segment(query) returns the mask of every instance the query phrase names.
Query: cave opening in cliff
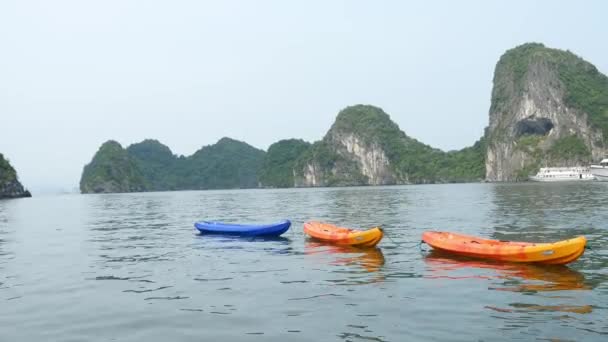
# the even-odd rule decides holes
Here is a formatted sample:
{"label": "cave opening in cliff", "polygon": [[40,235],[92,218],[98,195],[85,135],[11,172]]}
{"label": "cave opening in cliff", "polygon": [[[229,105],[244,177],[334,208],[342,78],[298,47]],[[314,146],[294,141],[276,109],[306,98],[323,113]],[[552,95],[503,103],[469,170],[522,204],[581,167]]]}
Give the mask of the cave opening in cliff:
{"label": "cave opening in cliff", "polygon": [[524,119],[517,122],[514,129],[517,137],[525,135],[538,135],[542,136],[546,135],[553,129],[554,125],[550,119],[546,118],[539,118],[537,119]]}

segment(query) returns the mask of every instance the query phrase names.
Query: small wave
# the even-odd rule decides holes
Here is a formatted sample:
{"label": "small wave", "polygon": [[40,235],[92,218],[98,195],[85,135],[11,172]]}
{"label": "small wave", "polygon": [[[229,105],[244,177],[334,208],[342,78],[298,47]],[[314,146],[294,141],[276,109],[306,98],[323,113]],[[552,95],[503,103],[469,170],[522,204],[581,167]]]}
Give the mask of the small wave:
{"label": "small wave", "polygon": [[366,336],[360,334],[354,333],[343,333],[339,335],[338,336],[349,341],[353,338],[362,340],[373,341],[382,342],[386,342],[388,341],[380,337]]}
{"label": "small wave", "polygon": [[280,283],[284,284],[301,283],[308,283],[308,281],[304,280],[296,280],[292,281],[280,281]]}
{"label": "small wave", "polygon": [[226,277],[228,278],[194,278],[195,281],[207,282],[212,281],[222,281],[231,280],[234,278],[230,277]]}
{"label": "small wave", "polygon": [[248,271],[232,272],[235,273],[260,273],[275,272],[288,271],[288,269],[275,269],[273,270],[262,270]]}
{"label": "small wave", "polygon": [[125,290],[121,292],[130,293],[128,292],[135,293],[143,293],[156,291],[168,288],[170,288],[173,286],[162,286],[154,289],[136,290]]}
{"label": "small wave", "polygon": [[342,295],[340,295],[331,293],[329,294],[325,294],[317,295],[309,297],[291,298],[287,300],[293,301],[300,300],[305,300],[318,298],[325,297],[342,297]]}
{"label": "small wave", "polygon": [[143,300],[176,300],[187,299],[191,297],[183,296],[176,296],[172,297],[148,297]]}

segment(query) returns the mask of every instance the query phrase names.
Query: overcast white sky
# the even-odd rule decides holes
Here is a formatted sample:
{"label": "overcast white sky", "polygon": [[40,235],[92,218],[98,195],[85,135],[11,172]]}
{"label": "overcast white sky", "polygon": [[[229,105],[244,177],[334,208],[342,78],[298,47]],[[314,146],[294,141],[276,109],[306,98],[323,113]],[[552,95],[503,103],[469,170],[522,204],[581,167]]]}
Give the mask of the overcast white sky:
{"label": "overcast white sky", "polygon": [[1,0],[0,5],[0,150],[15,166],[24,185],[35,192],[75,189],[83,167],[105,140],[115,139],[125,146],[152,137],[169,146],[174,153],[188,155],[226,135],[264,149],[280,139],[295,137],[311,141],[321,139],[342,107],[360,103],[381,106],[405,132],[423,142],[446,150],[463,148],[479,138],[487,124],[494,65],[505,50],[533,40],[551,47],[571,50],[597,66],[603,72],[608,73],[608,7],[604,1],[417,1],[149,1],[107,0],[102,1],[62,0],[49,1]]}

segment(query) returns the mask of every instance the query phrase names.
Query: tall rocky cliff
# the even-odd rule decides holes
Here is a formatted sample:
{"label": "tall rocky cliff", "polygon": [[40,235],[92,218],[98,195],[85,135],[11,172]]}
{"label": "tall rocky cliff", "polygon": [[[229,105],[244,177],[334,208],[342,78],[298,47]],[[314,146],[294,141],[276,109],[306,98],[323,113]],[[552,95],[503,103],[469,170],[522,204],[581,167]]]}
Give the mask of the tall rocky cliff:
{"label": "tall rocky cliff", "polygon": [[355,105],[344,109],[338,115],[335,122],[322,140],[316,143],[297,160],[294,169],[294,185],[302,187],[356,185],[378,185],[467,181],[478,181],[483,178],[484,168],[483,154],[485,145],[479,141],[474,147],[447,153],[424,144],[406,135],[381,108],[367,105]]}
{"label": "tall rocky cliff", "polygon": [[19,182],[16,171],[4,157],[0,152],[0,199],[6,198],[32,197],[28,190],[24,189],[23,185]]}
{"label": "tall rocky cliff", "polygon": [[568,51],[547,48],[542,44],[528,43],[507,51],[497,63],[494,76],[489,123],[487,131],[486,177],[487,181],[508,181],[523,180],[543,166],[567,166],[584,165],[604,157],[608,151],[608,78],[602,74],[592,65]]}
{"label": "tall rocky cliff", "polygon": [[355,185],[382,185],[403,183],[404,181],[395,171],[387,155],[389,146],[383,146],[382,142],[387,138],[385,134],[390,134],[390,138],[398,141],[388,141],[399,144],[400,140],[408,138],[390,119],[386,113],[377,107],[361,105],[346,108],[339,113],[334,123],[322,140],[314,144],[309,151],[300,158],[295,166],[294,173],[294,185],[300,187]]}

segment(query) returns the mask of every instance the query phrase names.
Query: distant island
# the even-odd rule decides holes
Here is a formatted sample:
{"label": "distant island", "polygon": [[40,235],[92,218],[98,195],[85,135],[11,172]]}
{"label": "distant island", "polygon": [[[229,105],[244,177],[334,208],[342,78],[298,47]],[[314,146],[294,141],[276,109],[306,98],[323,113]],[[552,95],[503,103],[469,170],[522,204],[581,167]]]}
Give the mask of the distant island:
{"label": "distant island", "polygon": [[434,183],[525,180],[542,166],[566,166],[583,164],[608,156],[608,78],[589,63],[570,52],[549,48],[537,43],[527,43],[505,52],[496,65],[494,76],[489,125],[482,137],[472,146],[456,151],[445,152],[422,143],[404,133],[381,108],[369,105],[353,105],[342,110],[322,140],[312,143],[297,139],[282,140],[272,144],[266,152],[237,140],[223,138],[215,144],[203,147],[191,156],[175,156],[167,146],[155,140],[147,140],[124,148],[114,140],[104,143],[83,171],[80,186],[81,192],[89,193],[269,187],[273,188]]}
{"label": "distant island", "polygon": [[8,160],[4,158],[4,155],[0,153],[0,199],[6,198],[10,198],[31,197],[31,193],[22,186],[18,179],[17,174],[15,170],[11,165]]}
{"label": "distant island", "polygon": [[247,188],[259,187],[258,174],[264,160],[265,152],[242,142],[228,138],[224,138],[213,145],[205,146],[189,157],[174,155],[168,147],[155,140],[144,140],[125,149],[116,141],[107,141],[100,148],[91,162],[84,168],[80,184],[81,193],[100,193],[202,189]]}

